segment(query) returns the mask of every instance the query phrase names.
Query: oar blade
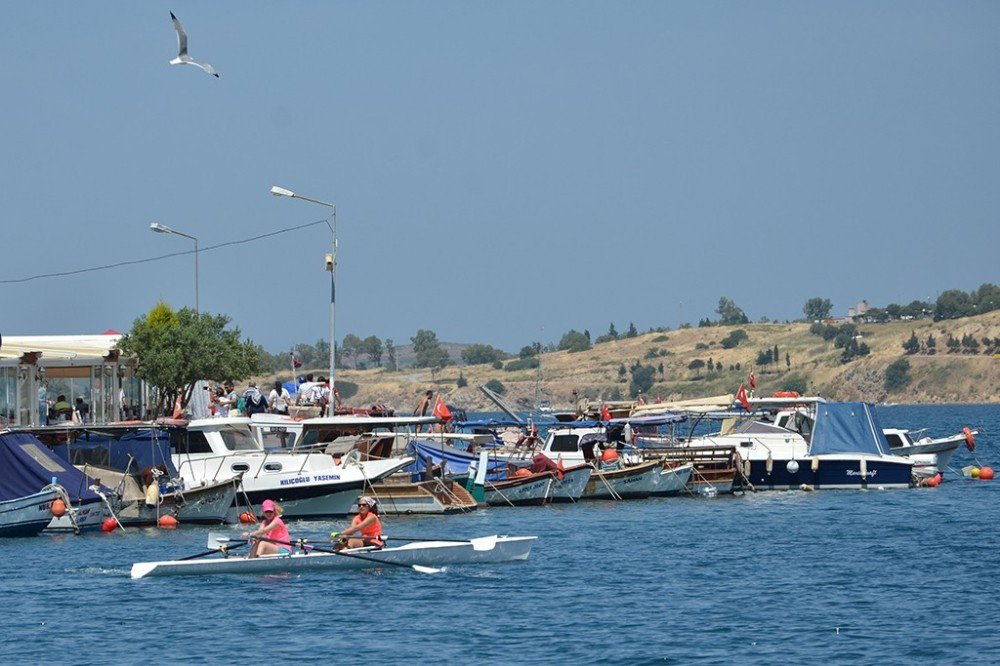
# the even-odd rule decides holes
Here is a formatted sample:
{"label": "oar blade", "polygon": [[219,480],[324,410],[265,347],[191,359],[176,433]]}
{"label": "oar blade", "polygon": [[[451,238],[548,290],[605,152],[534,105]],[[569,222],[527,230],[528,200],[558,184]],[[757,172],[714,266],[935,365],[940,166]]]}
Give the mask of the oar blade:
{"label": "oar blade", "polygon": [[208,536],[208,540],[205,548],[217,550],[223,546],[228,545],[235,540],[230,534],[226,533],[210,532]]}
{"label": "oar blade", "polygon": [[482,552],[491,551],[496,547],[498,536],[496,535],[474,538],[469,540],[473,547],[473,550]]}
{"label": "oar blade", "polygon": [[147,562],[143,563],[137,563],[133,564],[130,574],[131,579],[139,579],[144,577],[154,570],[158,564],[154,562]]}
{"label": "oar blade", "polygon": [[435,568],[426,566],[418,565],[412,565],[412,569],[418,572],[426,574],[435,574],[443,572],[445,570],[442,568]]}

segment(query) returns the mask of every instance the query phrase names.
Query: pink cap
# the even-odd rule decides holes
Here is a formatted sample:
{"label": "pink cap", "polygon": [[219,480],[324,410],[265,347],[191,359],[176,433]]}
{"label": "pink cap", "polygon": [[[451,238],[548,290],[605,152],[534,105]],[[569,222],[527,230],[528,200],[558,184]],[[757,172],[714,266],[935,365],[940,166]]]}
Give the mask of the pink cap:
{"label": "pink cap", "polygon": [[275,504],[271,499],[266,499],[262,504],[262,511],[264,512],[271,511],[275,511]]}

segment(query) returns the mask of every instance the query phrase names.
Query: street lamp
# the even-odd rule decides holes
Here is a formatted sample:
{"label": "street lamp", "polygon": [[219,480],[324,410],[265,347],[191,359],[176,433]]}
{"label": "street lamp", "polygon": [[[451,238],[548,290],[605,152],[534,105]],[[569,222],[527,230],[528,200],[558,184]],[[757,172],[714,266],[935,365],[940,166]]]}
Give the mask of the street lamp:
{"label": "street lamp", "polygon": [[150,230],[158,233],[171,234],[181,236],[193,240],[195,247],[194,255],[195,263],[195,305],[196,313],[200,313],[199,302],[199,287],[198,264],[198,254],[199,252],[198,239],[193,236],[176,230],[156,222],[150,224]]}
{"label": "street lamp", "polygon": [[335,347],[336,343],[335,324],[335,302],[336,290],[335,283],[337,243],[336,218],[336,204],[301,195],[282,187],[274,186],[270,188],[271,195],[295,198],[325,206],[331,209],[331,217],[327,222],[332,234],[332,252],[326,256],[326,268],[331,274],[330,327],[330,342],[329,375],[331,390],[331,406],[330,415],[335,411],[331,407],[336,404],[335,389]]}

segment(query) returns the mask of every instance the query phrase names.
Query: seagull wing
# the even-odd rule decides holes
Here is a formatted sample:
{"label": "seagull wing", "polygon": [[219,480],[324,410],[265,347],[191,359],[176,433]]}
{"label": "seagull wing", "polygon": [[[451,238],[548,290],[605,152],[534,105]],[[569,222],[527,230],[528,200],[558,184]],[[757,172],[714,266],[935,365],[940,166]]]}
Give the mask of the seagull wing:
{"label": "seagull wing", "polygon": [[179,56],[183,56],[187,54],[188,47],[187,46],[187,36],[181,24],[172,11],[170,13],[174,27],[177,33],[178,40]]}
{"label": "seagull wing", "polygon": [[219,75],[211,64],[195,60],[191,58],[187,58],[186,63],[198,67],[207,73],[216,77],[219,78]]}

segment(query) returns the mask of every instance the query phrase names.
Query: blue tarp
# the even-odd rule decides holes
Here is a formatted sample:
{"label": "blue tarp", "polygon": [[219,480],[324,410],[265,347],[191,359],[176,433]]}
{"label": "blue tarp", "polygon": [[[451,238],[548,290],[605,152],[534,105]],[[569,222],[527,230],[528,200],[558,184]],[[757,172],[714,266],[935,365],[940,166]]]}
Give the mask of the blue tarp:
{"label": "blue tarp", "polygon": [[874,408],[871,404],[860,402],[849,403],[822,403],[817,405],[817,416],[813,431],[809,455],[816,455],[836,453],[866,453],[881,455],[890,450]]}
{"label": "blue tarp", "polygon": [[91,463],[109,467],[116,470],[134,474],[146,467],[165,465],[171,477],[177,476],[177,472],[172,463],[170,454],[169,435],[166,431],[145,428],[121,433],[94,431],[81,432],[67,449],[66,443],[53,448],[53,452],[58,456],[75,464]]}
{"label": "blue tarp", "polygon": [[56,482],[65,488],[73,501],[100,501],[99,497],[89,489],[91,482],[84,474],[65,461],[58,458],[31,434],[8,432],[0,435],[0,501],[4,501],[27,496],[38,492],[55,478]]}

